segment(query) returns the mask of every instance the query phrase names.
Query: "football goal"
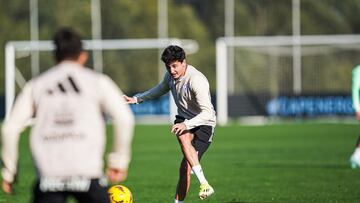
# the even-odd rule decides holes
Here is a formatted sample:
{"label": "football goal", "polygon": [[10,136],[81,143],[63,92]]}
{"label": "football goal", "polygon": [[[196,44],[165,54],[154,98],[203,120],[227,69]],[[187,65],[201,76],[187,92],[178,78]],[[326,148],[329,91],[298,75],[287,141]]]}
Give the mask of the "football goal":
{"label": "football goal", "polygon": [[[285,115],[296,116],[309,115],[313,116],[329,114],[337,116],[339,114],[351,114],[351,101],[350,97],[351,85],[351,70],[360,62],[360,35],[312,35],[310,36],[260,36],[238,37],[226,37],[218,38],[216,42],[216,68],[217,110],[219,124],[226,124],[229,118],[233,119],[246,118],[268,118],[268,116],[281,116]],[[295,103],[283,105],[279,100],[285,98],[294,99]],[[338,96],[345,96],[343,104],[339,105],[339,100]],[[229,52],[230,48],[233,53],[234,58],[229,60]],[[318,103],[324,108],[317,111]],[[337,106],[341,108],[339,112],[334,110]],[[284,113],[286,109],[290,109],[288,114]],[[321,97],[326,100],[316,100]],[[229,66],[230,61],[235,63]]]}
{"label": "football goal", "polygon": [[[159,70],[159,49],[162,49],[172,44],[182,46],[188,54],[192,54],[198,51],[198,44],[195,40],[171,38],[158,38],[154,39],[123,39],[101,40],[84,40],[84,49],[89,51],[90,55],[94,50],[101,50],[104,54],[104,67],[103,72],[109,75],[116,83],[120,84],[121,89],[128,94],[143,90],[151,84],[160,80],[158,72]],[[5,91],[5,119],[6,119],[12,107],[17,92],[22,88],[26,81],[34,77],[31,73],[28,61],[22,61],[27,59],[32,51],[38,51],[40,54],[40,73],[53,65],[51,52],[54,48],[52,41],[11,41],[6,44],[5,51]],[[144,120],[152,123],[168,121],[170,116],[175,115],[175,108],[173,102],[170,101],[169,97],[164,97],[156,101],[141,105],[137,105],[131,108],[139,120],[148,116],[152,118]]]}

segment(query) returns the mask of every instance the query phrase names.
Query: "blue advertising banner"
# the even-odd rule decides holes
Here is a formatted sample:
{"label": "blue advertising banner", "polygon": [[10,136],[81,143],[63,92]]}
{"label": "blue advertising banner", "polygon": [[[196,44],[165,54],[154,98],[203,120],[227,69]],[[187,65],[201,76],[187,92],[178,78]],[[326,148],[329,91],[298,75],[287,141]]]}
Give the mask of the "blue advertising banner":
{"label": "blue advertising banner", "polygon": [[354,110],[352,104],[352,100],[351,96],[297,96],[299,97],[291,96],[281,96],[271,100],[267,103],[266,108],[268,115],[273,116],[283,116],[287,117],[296,116],[306,116],[311,117],[315,116],[332,115],[354,115]]}

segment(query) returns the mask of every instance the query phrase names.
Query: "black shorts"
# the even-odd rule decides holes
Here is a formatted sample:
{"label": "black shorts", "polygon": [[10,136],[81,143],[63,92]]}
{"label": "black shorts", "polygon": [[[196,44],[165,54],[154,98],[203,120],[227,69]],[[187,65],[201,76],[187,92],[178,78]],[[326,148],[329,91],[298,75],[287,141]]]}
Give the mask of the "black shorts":
{"label": "black shorts", "polygon": [[[192,144],[197,152],[198,154],[199,160],[200,160],[202,156],[208,148],[210,146],[214,132],[214,128],[212,126],[204,125],[200,125],[202,126],[198,126],[190,130],[190,132],[194,134],[194,139],[192,140]],[[185,118],[182,117],[178,115],[176,115],[176,120],[175,118],[174,124],[179,123],[181,123],[185,121]]]}
{"label": "black shorts", "polygon": [[108,203],[110,202],[107,190],[107,185],[100,183],[102,179],[89,179],[90,183],[90,188],[86,191],[50,191],[52,192],[47,191],[45,192],[41,190],[40,185],[40,180],[36,181],[34,187],[33,194],[33,198],[32,203],[65,203],[68,197],[71,196],[75,198],[79,203]]}

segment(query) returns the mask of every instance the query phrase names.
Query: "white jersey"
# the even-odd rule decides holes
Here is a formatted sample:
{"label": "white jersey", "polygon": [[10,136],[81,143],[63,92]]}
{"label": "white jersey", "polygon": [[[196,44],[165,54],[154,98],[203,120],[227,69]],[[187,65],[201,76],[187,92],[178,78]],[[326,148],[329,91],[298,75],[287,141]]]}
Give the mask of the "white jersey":
{"label": "white jersey", "polygon": [[164,78],[161,83],[147,91],[146,92],[135,95],[137,102],[141,102],[145,100],[156,98],[167,93],[170,89],[173,96],[175,102],[178,108],[178,114],[186,119],[183,123],[186,125],[187,129],[191,129],[201,125],[207,125],[215,127],[216,123],[216,117],[214,109],[211,100],[209,85],[207,78],[200,72],[191,65],[187,65],[186,74],[175,81],[168,72],[165,74]]}
{"label": "white jersey", "polygon": [[38,174],[43,178],[70,178],[74,177],[97,178],[103,176],[103,159],[106,136],[103,112],[111,116],[114,128],[114,140],[113,151],[109,156],[109,167],[127,169],[131,155],[131,144],[133,133],[134,117],[129,107],[123,99],[122,93],[116,85],[109,77],[91,70],[71,61],[64,61],[28,83],[16,100],[14,107],[8,119],[3,126],[3,135],[2,158],[4,162],[4,167],[2,171],[3,178],[11,183],[16,173],[18,140],[21,132],[30,118],[34,116],[34,125],[31,130],[30,141],[32,154]]}

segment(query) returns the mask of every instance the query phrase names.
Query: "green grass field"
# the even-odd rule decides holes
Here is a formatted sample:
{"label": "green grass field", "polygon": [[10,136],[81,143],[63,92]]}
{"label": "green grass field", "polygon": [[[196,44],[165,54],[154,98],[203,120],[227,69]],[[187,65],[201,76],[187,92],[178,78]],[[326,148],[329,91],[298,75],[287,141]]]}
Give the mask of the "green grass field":
{"label": "green grass field", "polygon": [[[360,169],[356,170],[350,169],[348,159],[354,148],[355,143],[360,132],[360,125],[342,124],[328,124],[301,123],[292,124],[261,126],[238,126],[220,127],[216,129],[214,141],[202,161],[202,165],[207,178],[215,189],[215,195],[207,201],[200,201],[197,196],[198,183],[194,176],[192,185],[186,202],[241,203],[278,202],[360,202]],[[135,203],[161,203],[172,202],[177,179],[178,166],[182,156],[177,142],[170,132],[170,126],[137,126],[133,146],[133,157],[127,182],[122,183],[132,190]],[[13,203],[29,202],[34,172],[28,146],[27,136],[22,136],[19,168],[20,166],[18,181],[15,187],[15,195],[10,196],[0,192],[0,202]]]}

